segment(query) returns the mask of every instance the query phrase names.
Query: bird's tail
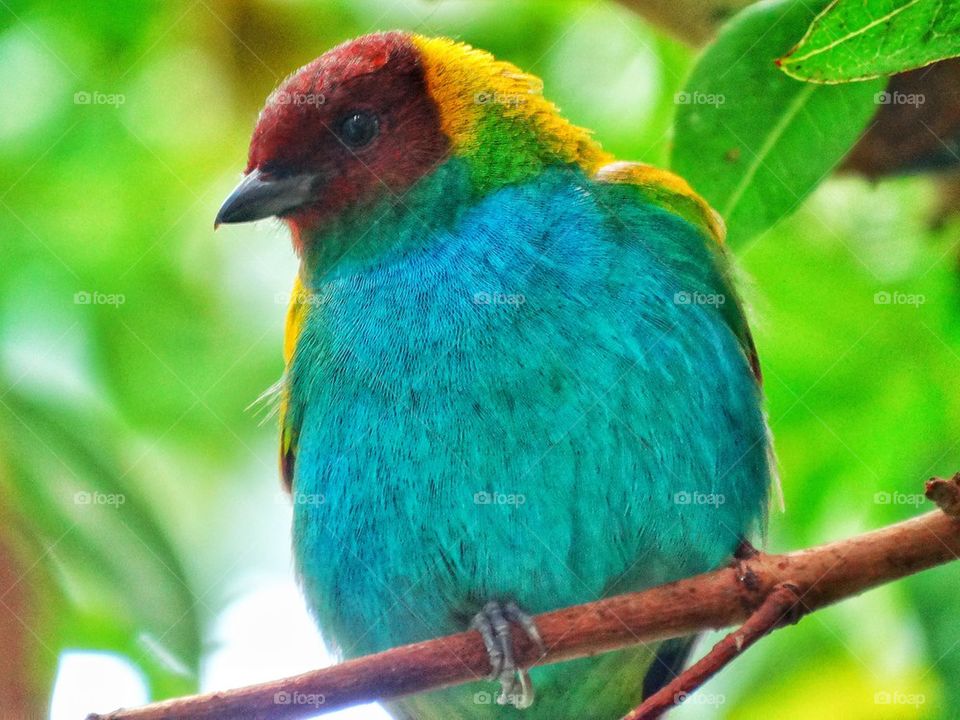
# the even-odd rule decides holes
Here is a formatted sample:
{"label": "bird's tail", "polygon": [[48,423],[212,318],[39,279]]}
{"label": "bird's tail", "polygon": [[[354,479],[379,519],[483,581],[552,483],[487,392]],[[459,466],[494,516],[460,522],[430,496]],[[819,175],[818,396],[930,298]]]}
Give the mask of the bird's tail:
{"label": "bird's tail", "polygon": [[687,636],[689,637],[671,639],[663,642],[657,650],[656,654],[644,678],[643,687],[643,699],[646,699],[664,687],[682,672],[688,661],[699,635]]}

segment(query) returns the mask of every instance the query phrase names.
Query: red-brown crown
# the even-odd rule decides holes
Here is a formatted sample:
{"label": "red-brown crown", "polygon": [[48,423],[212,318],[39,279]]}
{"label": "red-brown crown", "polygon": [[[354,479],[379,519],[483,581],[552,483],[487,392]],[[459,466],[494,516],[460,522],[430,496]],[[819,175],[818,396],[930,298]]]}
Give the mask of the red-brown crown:
{"label": "red-brown crown", "polygon": [[[287,200],[294,205],[285,209],[278,201],[264,207],[290,223],[296,236],[350,207],[356,207],[385,194],[400,194],[439,163],[448,153],[449,141],[441,130],[438,111],[427,87],[419,51],[404,32],[391,32],[365,36],[338,46],[295,72],[271,95],[258,120],[250,145],[246,179],[263,197],[265,183],[288,183]],[[221,212],[220,223],[257,219],[252,209],[230,215],[227,202]],[[255,192],[247,189],[248,198]]]}

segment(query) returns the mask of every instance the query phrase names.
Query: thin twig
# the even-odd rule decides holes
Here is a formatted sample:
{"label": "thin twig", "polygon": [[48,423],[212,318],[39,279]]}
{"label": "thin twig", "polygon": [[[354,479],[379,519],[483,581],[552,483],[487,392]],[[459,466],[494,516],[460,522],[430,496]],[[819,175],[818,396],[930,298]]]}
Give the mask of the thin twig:
{"label": "thin twig", "polygon": [[936,503],[943,512],[954,517],[960,516],[960,473],[956,473],[951,479],[931,478],[926,484],[925,493],[927,498]]}
{"label": "thin twig", "polygon": [[739,629],[727,635],[712,648],[710,652],[625,716],[622,720],[656,720],[670,709],[682,703],[685,699],[757,641],[779,627],[797,622],[803,612],[798,588],[793,583],[782,583],[774,588],[759,607]]}
{"label": "thin twig", "polygon": [[[515,657],[520,666],[558,662],[737,624],[748,618],[779,584],[794,583],[807,613],[872,588],[960,557],[960,519],[938,510],[879,530],[807,550],[781,555],[760,554],[737,561],[736,565],[655,588],[539,615],[535,619],[548,651],[544,657],[519,628],[514,630]],[[301,718],[365,702],[386,700],[481,679],[489,673],[489,660],[478,632],[471,631],[398,648],[293,677],[242,688],[171,700],[135,709],[90,716],[90,720],[225,720],[239,717],[264,719]]]}

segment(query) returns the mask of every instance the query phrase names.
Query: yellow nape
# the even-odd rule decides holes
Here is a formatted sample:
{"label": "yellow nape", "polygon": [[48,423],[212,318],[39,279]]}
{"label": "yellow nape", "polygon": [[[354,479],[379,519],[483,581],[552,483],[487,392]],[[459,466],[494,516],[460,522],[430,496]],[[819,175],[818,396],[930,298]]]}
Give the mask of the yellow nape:
{"label": "yellow nape", "polygon": [[[542,81],[534,75],[525,73],[509,62],[497,60],[490,53],[447,38],[432,38],[412,34],[411,40],[420,52],[428,88],[440,112],[442,130],[451,140],[455,153],[470,154],[477,144],[495,142],[501,138],[487,134],[491,129],[483,124],[493,105],[504,118],[525,122],[531,132],[530,139],[549,155],[561,162],[578,165],[589,175],[613,159],[591,136],[589,131],[572,124],[562,117],[557,107],[542,95]],[[524,142],[522,125],[518,124],[513,141]]]}

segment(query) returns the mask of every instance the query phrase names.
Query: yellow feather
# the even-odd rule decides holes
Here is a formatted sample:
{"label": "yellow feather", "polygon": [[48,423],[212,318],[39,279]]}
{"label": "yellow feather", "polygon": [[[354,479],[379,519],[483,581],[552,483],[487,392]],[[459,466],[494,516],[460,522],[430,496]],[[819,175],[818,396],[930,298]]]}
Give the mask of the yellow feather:
{"label": "yellow feather", "polygon": [[430,38],[413,34],[412,41],[421,52],[428,88],[440,112],[442,130],[451,139],[455,152],[475,142],[485,105],[497,103],[505,117],[526,121],[547,150],[563,162],[578,164],[589,174],[613,159],[591,136],[590,132],[574,125],[561,116],[557,107],[542,95],[542,81],[535,76],[523,72],[511,63],[498,60],[489,53],[446,38]]}

